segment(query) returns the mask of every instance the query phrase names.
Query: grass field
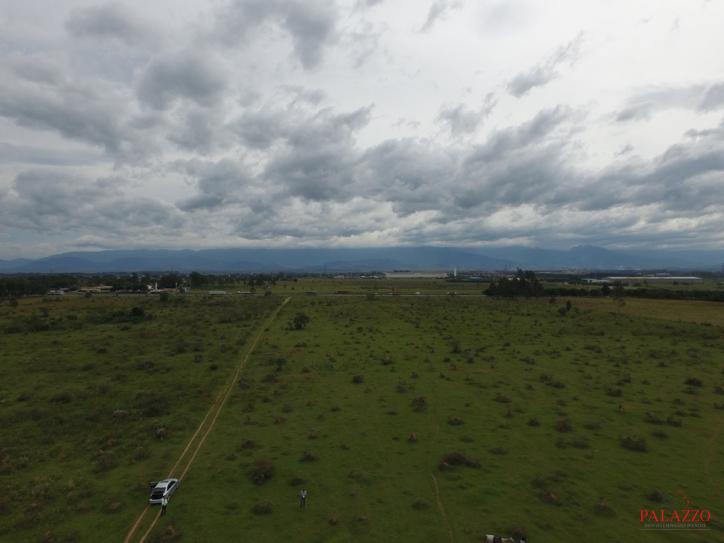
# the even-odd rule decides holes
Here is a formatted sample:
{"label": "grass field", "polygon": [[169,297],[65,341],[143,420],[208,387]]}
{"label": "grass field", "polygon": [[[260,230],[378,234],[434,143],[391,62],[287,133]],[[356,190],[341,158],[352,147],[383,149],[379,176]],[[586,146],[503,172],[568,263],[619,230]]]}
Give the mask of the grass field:
{"label": "grass field", "polygon": [[74,298],[59,300],[26,299],[16,308],[0,305],[0,486],[0,541],[120,541],[137,512],[140,497],[146,493],[148,481],[157,479],[169,466],[236,362],[249,333],[278,302],[262,298],[245,301],[244,305],[222,299],[160,302],[156,299],[99,297],[90,299]]}
{"label": "grass field", "polygon": [[[303,295],[306,290],[335,291],[340,287],[302,282],[277,289],[294,295],[271,324],[261,324],[282,301],[281,296],[208,299],[192,296],[181,302],[125,298],[72,299],[53,303],[23,300],[18,308],[1,305],[2,429],[0,539],[11,541],[121,541],[146,502],[148,481],[164,476],[244,352],[245,341],[262,326],[262,334],[213,429],[149,541],[478,542],[484,533],[526,532],[534,542],[623,541],[724,541],[721,516],[724,511],[724,330],[716,304],[643,300],[575,300],[567,313],[564,302],[499,300],[465,296],[337,297]],[[696,505],[713,513],[709,532],[641,532],[638,510],[664,506],[650,498],[685,495]],[[300,312],[311,318],[304,330],[292,330],[288,324]],[[297,494],[302,487],[310,491],[305,510],[299,510]],[[159,412],[152,400],[161,391],[171,391]],[[144,317],[132,317],[132,308],[143,304]],[[412,283],[407,290],[435,291]],[[47,331],[33,320],[48,320]]]}

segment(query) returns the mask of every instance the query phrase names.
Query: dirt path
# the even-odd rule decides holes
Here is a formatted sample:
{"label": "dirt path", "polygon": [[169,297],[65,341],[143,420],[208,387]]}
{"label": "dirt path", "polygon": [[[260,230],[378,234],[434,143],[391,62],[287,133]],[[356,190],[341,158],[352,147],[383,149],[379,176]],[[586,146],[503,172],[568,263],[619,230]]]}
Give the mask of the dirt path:
{"label": "dirt path", "polygon": [[[166,477],[172,477],[183,463],[183,472],[177,478],[181,481],[186,475],[207,438],[213,429],[221,411],[233,391],[243,369],[265,331],[276,318],[285,305],[290,301],[292,297],[287,297],[261,325],[235,371],[233,376],[214,402],[189,440],[173,466]],[[142,524],[150,508],[147,504],[129,530],[122,543],[130,543],[136,531]],[[143,543],[154,528],[160,517],[160,509],[139,541]],[[184,464],[183,461],[194,444],[193,452]],[[201,438],[196,441],[201,433]]]}
{"label": "dirt path", "polygon": [[438,508],[445,522],[448,532],[450,543],[455,543],[454,534],[450,523],[444,508],[440,494],[437,480],[434,474],[435,473],[431,473],[433,484],[434,492]]}

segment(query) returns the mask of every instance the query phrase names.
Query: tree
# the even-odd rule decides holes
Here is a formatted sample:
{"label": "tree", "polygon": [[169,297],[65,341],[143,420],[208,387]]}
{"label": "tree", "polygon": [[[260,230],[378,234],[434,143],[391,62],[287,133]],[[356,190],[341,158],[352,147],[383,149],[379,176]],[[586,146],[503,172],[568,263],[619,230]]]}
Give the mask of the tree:
{"label": "tree", "polygon": [[300,312],[296,314],[292,320],[291,325],[292,329],[297,330],[301,330],[305,328],[311,319],[305,314]]}
{"label": "tree", "polygon": [[497,282],[493,281],[484,293],[491,296],[512,297],[517,297],[521,296],[528,297],[536,297],[544,295],[544,290],[533,271],[526,271],[518,269],[514,277],[510,278],[502,277]]}
{"label": "tree", "polygon": [[190,273],[189,280],[191,288],[199,288],[203,286],[206,281],[206,279],[203,275],[196,271]]}
{"label": "tree", "polygon": [[611,295],[614,301],[618,302],[619,304],[623,304],[624,302],[625,291],[623,286],[620,282],[616,282],[612,290],[611,291]]}

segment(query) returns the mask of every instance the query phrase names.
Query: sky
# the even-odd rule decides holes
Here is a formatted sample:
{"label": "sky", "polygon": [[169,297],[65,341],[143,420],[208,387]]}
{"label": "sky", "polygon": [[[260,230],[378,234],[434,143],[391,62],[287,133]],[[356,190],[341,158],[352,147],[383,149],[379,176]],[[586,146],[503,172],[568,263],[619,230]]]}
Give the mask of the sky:
{"label": "sky", "polygon": [[0,0],[0,258],[32,258],[66,251],[124,248],[313,247],[362,247],[407,245],[568,247],[588,244],[621,249],[723,249],[724,233],[724,3],[704,0],[569,0],[384,0],[80,1]]}

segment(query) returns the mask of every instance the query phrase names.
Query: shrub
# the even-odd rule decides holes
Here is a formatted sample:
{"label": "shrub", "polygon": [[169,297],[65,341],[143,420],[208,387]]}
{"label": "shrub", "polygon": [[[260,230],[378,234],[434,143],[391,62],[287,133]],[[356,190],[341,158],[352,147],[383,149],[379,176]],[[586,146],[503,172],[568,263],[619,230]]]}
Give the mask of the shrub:
{"label": "shrub", "polygon": [[650,501],[657,503],[661,503],[665,501],[665,496],[661,491],[657,489],[654,489],[647,494],[646,494],[645,498]]}
{"label": "shrub", "polygon": [[681,427],[683,423],[683,421],[672,416],[668,416],[670,417],[667,417],[666,422],[669,426],[676,427]]}
{"label": "shrub", "polygon": [[632,451],[641,452],[646,452],[648,449],[646,441],[643,437],[631,436],[623,436],[620,440],[620,445],[624,448]]}
{"label": "shrub", "polygon": [[429,507],[429,503],[424,500],[416,500],[412,505],[412,509],[419,511],[427,510]]}
{"label": "shrub", "polygon": [[59,403],[64,404],[72,402],[72,395],[68,392],[59,392],[50,397],[50,401],[53,403]]}
{"label": "shrub", "polygon": [[318,460],[318,457],[312,453],[308,451],[302,455],[302,456],[300,460],[302,462],[314,462]]}
{"label": "shrub", "polygon": [[413,411],[417,412],[421,412],[427,410],[427,402],[425,397],[417,397],[412,400],[411,404]]}
{"label": "shrub", "polygon": [[448,419],[448,424],[452,426],[459,426],[464,424],[464,422],[461,418],[453,417]]}
{"label": "shrub", "polygon": [[271,479],[275,472],[274,466],[271,462],[264,460],[257,460],[249,470],[247,474],[250,480],[256,485],[262,485]]}
{"label": "shrub", "polygon": [[357,384],[362,384],[364,381],[364,377],[365,376],[357,374],[359,375],[354,375],[352,379],[352,383]]}
{"label": "shrub", "polygon": [[263,502],[258,502],[251,508],[251,512],[256,515],[267,515],[273,513],[273,506],[270,502],[266,501],[261,501]]}
{"label": "shrub", "polygon": [[621,397],[623,393],[622,389],[614,387],[609,387],[606,392],[607,395],[613,397]]}
{"label": "shrub", "polygon": [[480,463],[467,457],[463,454],[459,452],[452,452],[444,455],[441,459],[438,466],[439,470],[448,470],[460,466],[476,468],[480,467]]}
{"label": "shrub", "polygon": [[606,500],[601,500],[595,504],[593,509],[594,513],[600,516],[609,517],[615,516],[615,512],[611,507]]}
{"label": "shrub", "polygon": [[573,430],[572,424],[569,419],[559,419],[554,425],[554,429],[560,432],[569,432]]}
{"label": "shrub", "polygon": [[118,461],[116,457],[112,452],[108,451],[99,450],[96,455],[94,461],[94,469],[99,472],[108,471],[114,468],[118,465]]}
{"label": "shrub", "polygon": [[550,490],[544,490],[539,494],[539,498],[545,503],[552,505],[558,506],[562,505],[560,498]]}
{"label": "shrub", "polygon": [[687,385],[694,387],[699,387],[703,385],[704,384],[700,381],[702,380],[695,377],[689,377],[685,382],[684,380],[684,384]]}
{"label": "shrub", "polygon": [[532,418],[528,420],[527,425],[531,427],[537,427],[541,424],[540,423],[537,418]]}

